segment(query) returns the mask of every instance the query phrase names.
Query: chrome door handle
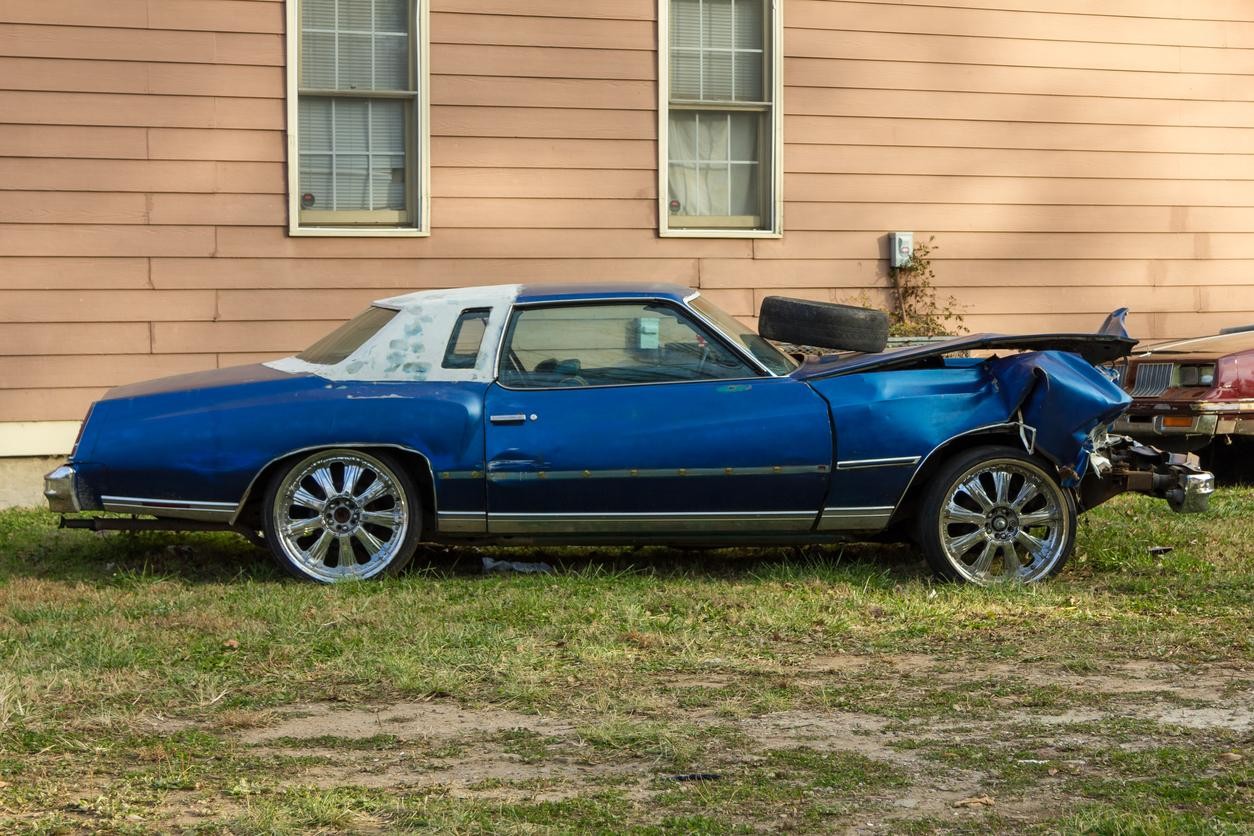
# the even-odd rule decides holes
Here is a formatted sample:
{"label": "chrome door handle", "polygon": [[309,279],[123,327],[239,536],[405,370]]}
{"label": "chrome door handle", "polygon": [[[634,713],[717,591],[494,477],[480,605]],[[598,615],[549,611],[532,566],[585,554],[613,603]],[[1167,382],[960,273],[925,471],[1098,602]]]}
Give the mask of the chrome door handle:
{"label": "chrome door handle", "polygon": [[504,424],[523,423],[528,419],[526,414],[519,413],[517,414],[509,414],[493,415],[489,416],[489,421],[494,424]]}

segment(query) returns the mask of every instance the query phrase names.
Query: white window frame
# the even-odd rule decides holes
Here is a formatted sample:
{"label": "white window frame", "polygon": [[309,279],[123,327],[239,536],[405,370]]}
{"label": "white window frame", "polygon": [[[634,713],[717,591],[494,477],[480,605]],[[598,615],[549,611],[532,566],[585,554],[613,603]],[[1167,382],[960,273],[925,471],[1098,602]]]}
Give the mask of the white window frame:
{"label": "white window frame", "polygon": [[299,143],[298,131],[299,121],[300,13],[301,0],[286,0],[286,128],[288,215],[288,235],[303,237],[426,237],[430,235],[430,189],[429,0],[414,0],[416,32],[411,44],[418,52],[416,64],[418,101],[413,107],[418,122],[415,146],[419,157],[415,171],[417,183],[416,195],[412,195],[418,219],[417,225],[395,226],[302,226],[300,222]]}
{"label": "white window frame", "polygon": [[[670,14],[670,0],[658,0],[657,8],[658,144],[658,232],[661,237],[707,238],[782,238],[783,231],[783,0],[763,0],[770,17],[769,34],[765,35],[766,46],[770,51],[769,62],[770,118],[765,134],[770,143],[769,181],[770,197],[764,203],[771,208],[771,228],[716,228],[671,227],[669,205],[669,138],[670,88],[669,70],[671,45],[669,28]],[[736,110],[733,107],[711,109]]]}

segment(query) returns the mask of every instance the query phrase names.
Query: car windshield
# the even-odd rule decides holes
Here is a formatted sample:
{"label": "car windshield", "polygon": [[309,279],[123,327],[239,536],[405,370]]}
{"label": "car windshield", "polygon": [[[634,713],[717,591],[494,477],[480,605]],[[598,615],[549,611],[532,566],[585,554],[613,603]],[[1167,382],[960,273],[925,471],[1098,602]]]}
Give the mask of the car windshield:
{"label": "car windshield", "polygon": [[370,307],[297,355],[298,359],[314,364],[331,365],[341,362],[373,336],[397,314],[396,310],[377,307]]}
{"label": "car windshield", "polygon": [[785,375],[797,368],[797,363],[770,343],[733,317],[708,301],[704,296],[698,295],[689,302],[690,306],[696,311],[716,326],[723,335],[735,341],[749,352],[761,363],[774,374]]}

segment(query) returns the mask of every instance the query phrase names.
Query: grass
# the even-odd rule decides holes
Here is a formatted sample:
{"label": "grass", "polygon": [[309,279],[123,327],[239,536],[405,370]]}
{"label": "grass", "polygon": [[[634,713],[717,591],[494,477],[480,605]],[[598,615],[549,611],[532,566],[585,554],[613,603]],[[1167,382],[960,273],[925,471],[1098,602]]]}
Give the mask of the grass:
{"label": "grass", "polygon": [[[1028,588],[983,589],[935,584],[910,549],[882,546],[730,551],[515,550],[511,557],[555,563],[553,576],[482,575],[477,552],[433,553],[403,578],[325,588],[288,581],[246,542],[226,535],[108,534],[57,530],[55,516],[37,511],[0,511],[0,831],[252,833],[355,830],[734,832],[768,829],[840,830],[872,824],[886,831],[1234,833],[1254,828],[1250,741],[1254,526],[1254,490],[1218,492],[1206,517],[1174,516],[1160,503],[1124,496],[1084,517],[1073,562],[1053,582]],[[421,719],[426,706],[458,706],[461,719],[342,734],[335,722],[262,742],[253,733],[306,705],[328,705],[349,715],[402,705]],[[988,794],[995,804],[953,807],[965,797]]]}

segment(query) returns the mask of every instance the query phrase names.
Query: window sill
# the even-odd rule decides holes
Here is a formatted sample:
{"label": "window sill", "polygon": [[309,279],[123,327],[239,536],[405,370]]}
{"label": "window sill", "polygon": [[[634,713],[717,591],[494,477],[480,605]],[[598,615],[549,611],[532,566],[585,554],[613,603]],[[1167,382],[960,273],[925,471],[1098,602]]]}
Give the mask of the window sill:
{"label": "window sill", "polygon": [[680,229],[664,228],[658,231],[659,237],[668,238],[716,238],[739,239],[779,239],[783,237],[783,231],[766,230],[714,228],[704,229],[692,229],[684,228]]}
{"label": "window sill", "polygon": [[303,227],[289,226],[287,234],[291,237],[351,237],[374,238],[417,238],[430,237],[431,233],[429,229],[406,228],[366,227],[359,228],[347,227]]}

